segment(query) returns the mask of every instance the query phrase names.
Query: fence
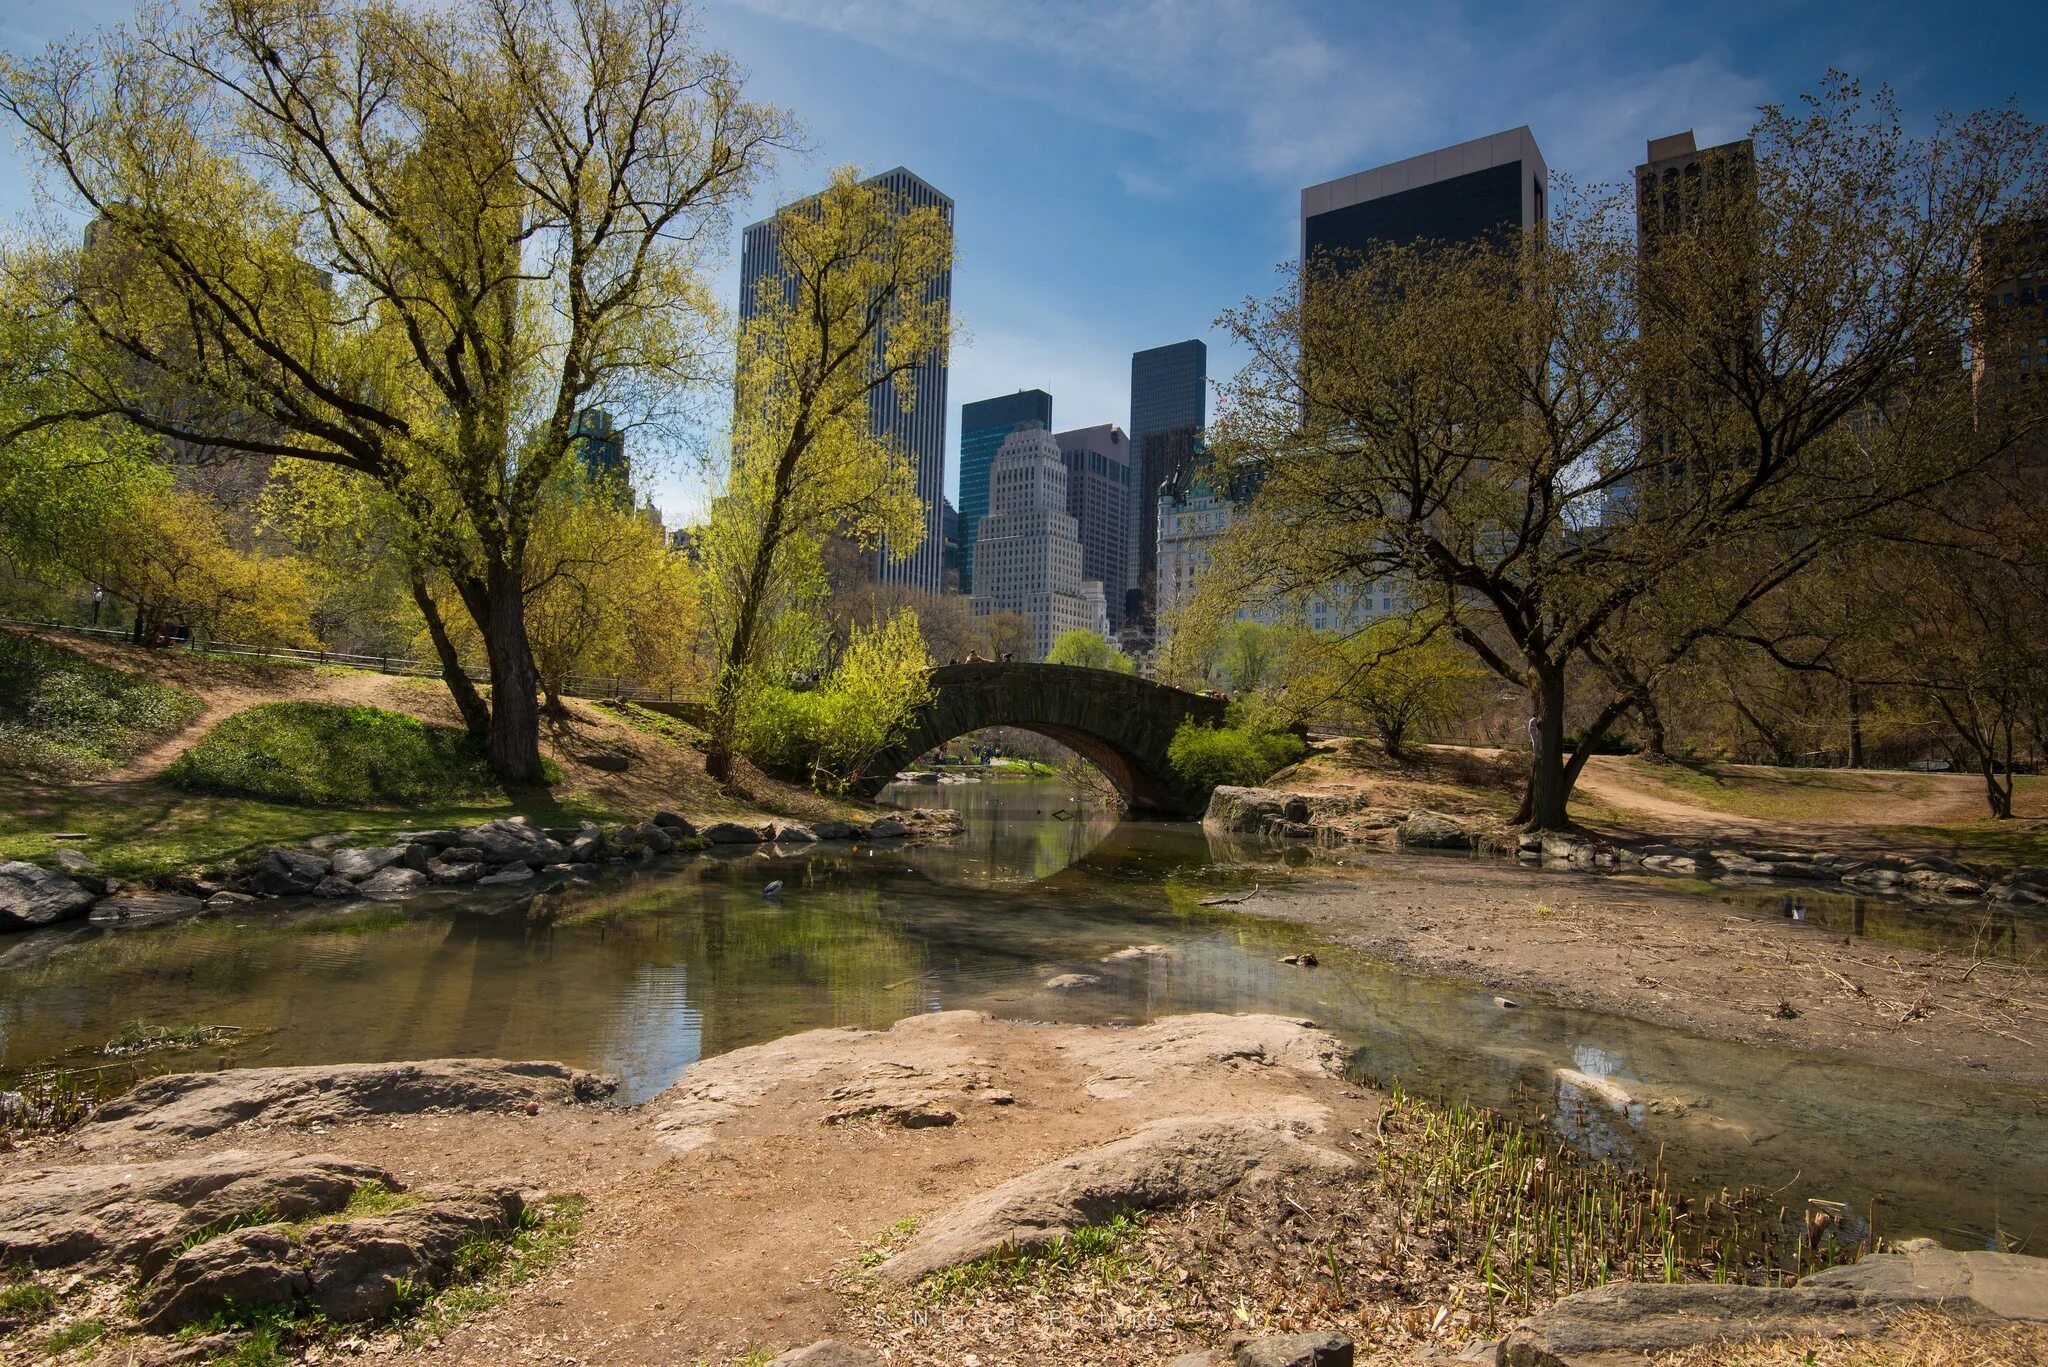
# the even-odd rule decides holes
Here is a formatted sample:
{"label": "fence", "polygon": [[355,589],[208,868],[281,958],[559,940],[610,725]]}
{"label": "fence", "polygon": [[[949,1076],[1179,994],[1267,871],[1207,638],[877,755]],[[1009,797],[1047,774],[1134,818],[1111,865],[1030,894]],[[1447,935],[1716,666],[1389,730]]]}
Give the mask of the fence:
{"label": "fence", "polygon": [[[421,661],[402,657],[222,642],[210,640],[172,643],[171,647],[194,655],[293,661],[306,664],[329,665],[394,675],[439,678],[443,675],[439,661]],[[697,701],[694,694],[674,688],[648,688],[626,684],[617,677],[571,674],[565,677],[563,693],[581,698],[673,704]],[[53,619],[0,615],[0,623],[124,641],[133,638],[130,630],[64,622]],[[489,683],[488,670],[465,666],[465,674],[474,682]]]}

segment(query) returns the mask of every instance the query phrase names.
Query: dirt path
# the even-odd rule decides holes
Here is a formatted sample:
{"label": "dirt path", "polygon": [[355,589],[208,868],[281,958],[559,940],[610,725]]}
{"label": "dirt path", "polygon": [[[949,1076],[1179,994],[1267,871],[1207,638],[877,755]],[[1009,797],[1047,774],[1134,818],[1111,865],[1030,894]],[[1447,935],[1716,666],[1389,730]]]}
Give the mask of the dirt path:
{"label": "dirt path", "polygon": [[84,787],[102,795],[156,777],[223,720],[255,706],[271,702],[314,701],[389,707],[417,702],[415,697],[406,694],[406,680],[362,672],[320,674],[310,670],[281,669],[276,678],[264,680],[260,685],[244,681],[208,682],[200,694],[206,706],[182,731],[165,738],[123,766]]}
{"label": "dirt path", "polygon": [[1727,783],[1728,803],[1769,808],[1769,815],[1731,811],[1701,798],[1688,797],[1660,780],[1660,771],[1639,760],[1602,756],[1590,759],[1577,784],[1577,795],[1620,813],[1631,824],[1675,836],[1747,838],[1772,837],[1804,841],[1868,839],[1871,827],[1937,826],[1977,820],[1986,814],[1981,781],[1972,775],[1897,772],[1788,770],[1761,766],[1719,765],[1706,772]]}

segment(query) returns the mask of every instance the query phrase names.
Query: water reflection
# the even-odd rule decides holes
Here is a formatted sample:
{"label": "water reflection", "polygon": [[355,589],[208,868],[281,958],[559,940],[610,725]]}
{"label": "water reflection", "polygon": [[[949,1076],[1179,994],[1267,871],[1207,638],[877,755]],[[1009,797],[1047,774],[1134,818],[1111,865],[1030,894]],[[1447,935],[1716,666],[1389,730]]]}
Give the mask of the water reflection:
{"label": "water reflection", "polygon": [[[2048,1099],[2032,1090],[1976,1085],[1713,1040],[1535,1002],[1510,1012],[1477,984],[1423,977],[1323,946],[1316,971],[1277,962],[1307,944],[1298,930],[1201,905],[1223,891],[1286,878],[1277,848],[1211,845],[1196,825],[1115,821],[1077,808],[1055,784],[918,785],[906,800],[955,805],[969,815],[969,833],[952,846],[791,847],[614,870],[540,894],[457,895],[390,908],[289,907],[119,934],[80,930],[21,937],[0,963],[0,1068],[102,1043],[128,1022],[239,1024],[250,1040],[230,1056],[242,1064],[467,1055],[557,1058],[622,1074],[633,1099],[651,1096],[696,1058],[815,1026],[881,1026],[910,1013],[962,1006],[1020,1018],[1114,1022],[1191,1010],[1270,1011],[1318,1020],[1354,1042],[1361,1074],[1536,1117],[1595,1152],[1641,1161],[1662,1153],[1673,1172],[1702,1184],[1782,1186],[1791,1205],[1809,1194],[1878,1208],[1881,1229],[1981,1243],[2048,1230],[2048,1195],[2038,1156],[2048,1150]],[[1049,990],[1047,979],[1076,972],[1097,980],[1080,990]],[[1838,908],[1806,900],[1808,923],[1825,926]],[[1455,880],[1456,862],[1401,864]],[[211,1052],[177,1057],[179,1067],[221,1061]],[[1718,917],[1721,903],[1697,897],[1688,903]]]}

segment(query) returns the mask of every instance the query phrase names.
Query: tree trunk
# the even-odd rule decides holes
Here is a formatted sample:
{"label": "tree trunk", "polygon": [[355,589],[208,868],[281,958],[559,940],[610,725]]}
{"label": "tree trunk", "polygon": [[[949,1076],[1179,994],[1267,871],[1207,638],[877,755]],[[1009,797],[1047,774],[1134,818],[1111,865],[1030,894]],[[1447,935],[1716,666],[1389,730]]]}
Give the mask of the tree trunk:
{"label": "tree trunk", "polygon": [[523,582],[517,563],[489,565],[481,591],[484,609],[480,622],[490,667],[492,691],[487,747],[491,768],[498,777],[510,783],[540,783],[544,777],[539,749],[538,679],[525,629]]}
{"label": "tree trunk", "polygon": [[1854,680],[1848,682],[1847,701],[1848,741],[1847,767],[1854,769],[1862,768],[1864,763],[1864,744],[1862,724],[1862,703],[1860,691]]}
{"label": "tree trunk", "polygon": [[1571,776],[1567,776],[1564,752],[1565,672],[1561,664],[1545,663],[1533,667],[1534,681],[1529,691],[1537,722],[1528,782],[1518,820],[1531,830],[1564,830],[1570,825],[1567,813]]}
{"label": "tree trunk", "polygon": [[490,733],[491,711],[462,665],[439,611],[427,589],[423,576],[411,571],[409,578],[411,593],[425,623],[441,667],[441,676],[456,704],[469,734],[476,739],[486,739]]}
{"label": "tree trunk", "polygon": [[1655,699],[1647,690],[1642,690],[1635,699],[1633,708],[1646,729],[1645,758],[1657,761],[1668,760],[1667,737],[1660,709]]}
{"label": "tree trunk", "polygon": [[771,524],[756,552],[755,563],[740,601],[733,632],[714,692],[704,766],[707,774],[722,783],[730,782],[733,765],[733,748],[740,688],[749,662],[759,614],[761,589],[775,550],[772,541],[776,519],[771,519]]}

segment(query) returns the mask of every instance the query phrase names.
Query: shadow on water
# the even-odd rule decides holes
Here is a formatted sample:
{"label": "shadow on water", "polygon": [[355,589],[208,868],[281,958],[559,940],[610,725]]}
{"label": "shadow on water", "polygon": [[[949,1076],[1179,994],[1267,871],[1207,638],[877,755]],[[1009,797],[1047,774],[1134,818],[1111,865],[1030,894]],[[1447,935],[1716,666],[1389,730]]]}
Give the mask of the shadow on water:
{"label": "shadow on water", "polygon": [[[913,1013],[961,1006],[1019,1018],[1131,1022],[1187,1010],[1268,1011],[1313,1018],[1353,1042],[1361,1074],[1547,1122],[1573,1142],[1621,1160],[1663,1159],[1681,1182],[1776,1189],[1793,1209],[1811,1196],[1872,1208],[1885,1234],[1935,1233],[1961,1245],[2048,1241],[2048,1096],[2030,1089],[1974,1084],[1729,1042],[1536,1002],[1504,1011],[1482,986],[1403,972],[1359,955],[1319,947],[1324,966],[1311,972],[1277,962],[1306,943],[1300,930],[1200,904],[1231,889],[1285,880],[1298,851],[1240,844],[1213,847],[1197,825],[1113,820],[1049,782],[916,785],[901,800],[959,807],[968,831],[947,844],[722,851],[715,857],[613,868],[584,881],[492,901],[474,891],[393,907],[267,909],[119,934],[80,930],[24,936],[0,958],[0,1069],[94,1048],[131,1022],[240,1025],[253,1046],[168,1056],[165,1067],[452,1056],[551,1057],[620,1073],[632,1099],[651,1097],[696,1058],[818,1026],[880,1026]],[[1901,904],[1856,907],[1800,892],[1807,920],[1838,934],[1914,916]],[[1678,894],[1720,917],[1727,888]],[[1077,990],[1048,990],[1047,979],[1080,972],[1097,980]],[[1454,881],[1458,863],[1415,860]],[[1149,944],[1166,952],[1110,957]]]}

